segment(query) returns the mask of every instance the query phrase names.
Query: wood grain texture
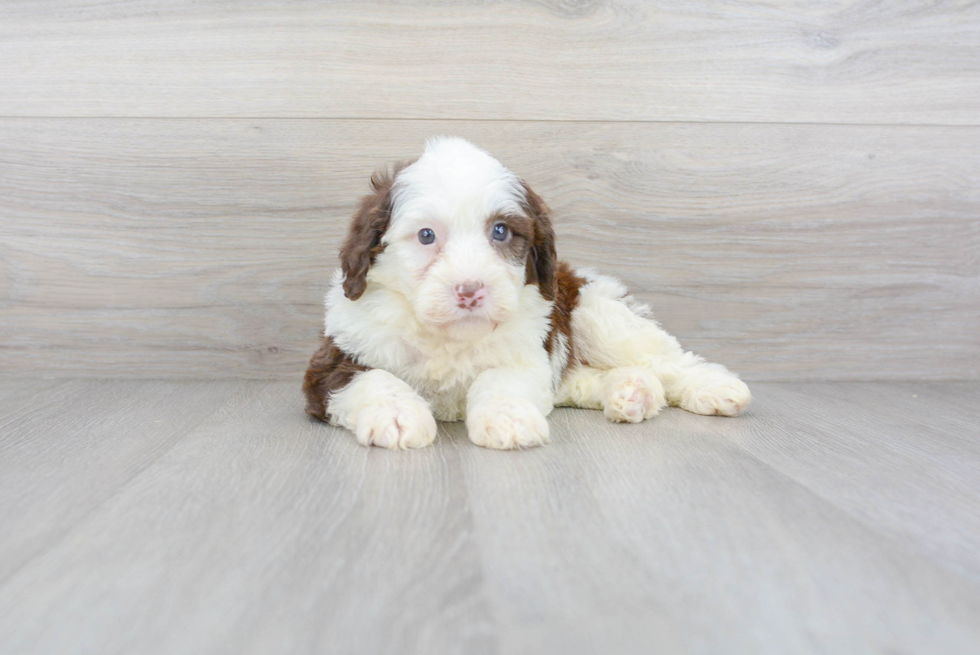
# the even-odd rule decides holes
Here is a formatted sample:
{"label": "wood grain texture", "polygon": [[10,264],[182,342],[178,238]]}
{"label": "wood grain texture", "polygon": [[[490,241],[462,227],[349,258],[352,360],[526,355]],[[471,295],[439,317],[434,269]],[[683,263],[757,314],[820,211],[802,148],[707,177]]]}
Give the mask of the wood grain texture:
{"label": "wood grain texture", "polygon": [[[380,450],[361,450],[339,432],[305,417],[297,384],[231,382],[233,395],[215,403],[208,419],[183,431],[182,438],[122,490],[101,501],[60,540],[52,536],[49,545],[0,588],[0,652],[289,653],[495,653],[491,623],[458,460],[453,451],[430,449],[396,460]],[[72,431],[49,419],[51,451],[69,457]],[[99,409],[77,400],[62,407],[92,419],[103,416]],[[87,471],[67,471],[65,487],[101,474],[101,466]],[[185,408],[175,402],[162,417],[176,421]],[[136,438],[133,447],[154,453],[153,440]],[[30,495],[50,496],[49,484],[39,480]],[[130,436],[126,422],[114,422],[116,438]],[[132,386],[154,393],[160,383],[133,382]],[[52,476],[63,469],[49,459],[42,467]],[[36,439],[26,438],[23,450],[40,447]],[[191,390],[187,383],[170,383],[175,391]],[[56,631],[42,625],[49,619],[59,623]],[[18,430],[4,438],[22,441]],[[51,513],[43,511],[35,519],[42,523]],[[34,589],[24,597],[22,584]],[[137,411],[132,423],[143,424]]]}
{"label": "wood grain texture", "polygon": [[[214,407],[236,388],[227,382],[147,383],[134,384],[124,381],[65,381],[52,385],[29,385],[29,391],[17,396],[2,397],[0,421],[0,495],[0,520],[4,535],[0,542],[0,581],[8,579],[14,571],[52,543],[175,444],[191,428],[213,413]],[[29,495],[22,492],[27,488],[34,490]]]}
{"label": "wood grain texture", "polygon": [[168,116],[611,120],[977,124],[980,104],[976,90],[980,74],[980,7],[972,2],[894,4],[863,0],[728,3],[721,0],[646,2],[638,0],[525,0],[518,2],[348,2],[288,3],[253,0],[233,3],[148,0],[122,3],[50,0],[2,3],[0,19],[0,114],[8,116]]}
{"label": "wood grain texture", "polygon": [[[967,519],[964,498],[978,492],[976,426],[980,423],[979,384],[757,384],[750,413],[737,419],[696,416],[673,408],[641,425],[611,425],[596,411],[561,409],[551,415],[552,445],[524,452],[491,452],[468,443],[461,424],[443,424],[433,448],[397,453],[359,447],[348,432],[307,419],[296,382],[87,381],[63,382],[55,414],[48,396],[25,402],[0,398],[0,434],[0,452],[19,454],[0,478],[1,512],[11,501],[37,508],[15,525],[3,519],[4,542],[31,530],[32,523],[52,525],[30,559],[8,567],[12,550],[0,550],[0,565],[14,572],[0,583],[0,652],[9,653],[511,653],[809,653],[846,652],[974,653],[980,645],[980,574],[979,525]],[[146,463],[122,481],[114,448],[127,450],[121,458]],[[98,426],[99,439],[79,438],[79,425]],[[12,482],[7,473],[26,463],[33,472]],[[159,435],[169,429],[180,433],[164,450]],[[150,416],[172,427],[143,431]],[[194,393],[209,397],[210,413],[193,401]],[[117,479],[110,495],[100,481]]]}
{"label": "wood grain texture", "polygon": [[[766,410],[751,433],[730,430],[723,433],[759,459],[830,500],[862,522],[894,537],[897,541],[937,556],[950,566],[980,580],[980,518],[977,511],[980,494],[980,394],[975,384],[910,383],[882,386],[871,383],[819,383],[786,387],[766,387]],[[797,442],[807,440],[811,436],[806,465],[800,465]],[[936,407],[947,414],[942,421],[935,420]],[[893,505],[882,501],[887,498],[902,498],[902,503]],[[875,493],[855,493],[855,485],[869,489]]]}
{"label": "wood grain texture", "polygon": [[658,318],[684,345],[753,379],[854,379],[977,378],[980,374],[980,221],[980,128],[771,125],[421,121],[5,119],[0,128],[0,368],[36,374],[148,377],[297,377],[313,350],[322,319],[321,302],[351,210],[376,165],[417,154],[426,136],[457,133],[483,145],[525,178],[554,207],[561,257],[622,277],[639,298],[653,303]]}
{"label": "wood grain texture", "polygon": [[26,400],[39,393],[43,393],[48,389],[61,385],[65,381],[56,379],[30,379],[2,376],[0,380],[0,399],[12,406],[22,400]]}
{"label": "wood grain texture", "polygon": [[[754,429],[772,439],[783,439],[797,466],[807,468],[811,435],[786,436],[768,420],[774,409],[767,396],[772,385],[760,385],[752,415],[742,420],[703,419],[674,409],[639,427],[612,426],[597,412],[562,410],[551,419],[556,449],[536,451],[514,463],[477,449],[462,450],[477,532],[487,545],[483,555],[499,617],[515,625],[505,652],[566,652],[586,644],[585,652],[651,652],[650,644],[664,639],[673,652],[887,652],[891,647],[929,653],[937,635],[953,650],[968,650],[980,643],[980,633],[968,628],[970,607],[976,607],[976,583],[906,551],[901,541],[885,539],[817,494],[742,451],[727,435]],[[867,492],[880,510],[900,511],[919,485],[907,484],[902,495]],[[828,406],[816,393],[784,410],[816,413]],[[938,617],[956,615],[957,629]],[[863,485],[858,480],[847,488],[852,494]],[[816,442],[834,437],[821,433]],[[887,477],[887,466],[875,469]]]}

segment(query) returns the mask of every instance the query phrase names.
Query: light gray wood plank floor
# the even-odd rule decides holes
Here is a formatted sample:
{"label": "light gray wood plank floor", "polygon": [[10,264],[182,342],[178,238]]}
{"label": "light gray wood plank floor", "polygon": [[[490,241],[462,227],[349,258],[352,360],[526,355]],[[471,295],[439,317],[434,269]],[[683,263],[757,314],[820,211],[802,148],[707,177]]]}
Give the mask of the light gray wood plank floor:
{"label": "light gray wood plank floor", "polygon": [[542,449],[501,453],[474,447],[459,424],[442,425],[435,447],[409,453],[358,447],[349,433],[306,419],[296,382],[55,380],[0,380],[0,653],[427,653],[836,652],[951,653],[980,652],[980,383],[755,383],[755,402],[747,415],[737,419],[695,416],[673,408],[640,426],[609,425],[598,412],[562,409],[552,415],[553,444]]}

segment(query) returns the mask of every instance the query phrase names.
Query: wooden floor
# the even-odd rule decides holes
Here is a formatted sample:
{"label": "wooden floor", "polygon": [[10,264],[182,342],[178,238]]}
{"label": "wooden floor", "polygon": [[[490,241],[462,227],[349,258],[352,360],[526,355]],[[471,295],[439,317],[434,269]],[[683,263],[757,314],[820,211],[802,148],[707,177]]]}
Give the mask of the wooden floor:
{"label": "wooden floor", "polygon": [[443,425],[434,448],[393,453],[357,446],[350,434],[306,419],[297,382],[188,381],[0,380],[0,653],[495,653],[808,652],[949,653],[980,652],[980,383],[837,383],[755,384],[752,410],[739,420],[696,416],[672,409],[642,426],[609,426],[598,412],[562,409],[552,414],[552,445],[524,452],[492,452],[470,445],[460,424]]}

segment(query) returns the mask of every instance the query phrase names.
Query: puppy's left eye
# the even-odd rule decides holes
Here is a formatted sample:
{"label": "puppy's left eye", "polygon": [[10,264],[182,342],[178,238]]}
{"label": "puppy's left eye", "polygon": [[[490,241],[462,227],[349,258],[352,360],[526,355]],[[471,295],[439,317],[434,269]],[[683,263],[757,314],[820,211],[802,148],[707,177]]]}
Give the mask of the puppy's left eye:
{"label": "puppy's left eye", "polygon": [[428,228],[424,228],[418,232],[418,237],[419,241],[424,245],[429,245],[435,241],[435,234],[433,230]]}
{"label": "puppy's left eye", "polygon": [[499,241],[505,241],[509,235],[509,229],[504,223],[498,223],[493,226],[492,239]]}

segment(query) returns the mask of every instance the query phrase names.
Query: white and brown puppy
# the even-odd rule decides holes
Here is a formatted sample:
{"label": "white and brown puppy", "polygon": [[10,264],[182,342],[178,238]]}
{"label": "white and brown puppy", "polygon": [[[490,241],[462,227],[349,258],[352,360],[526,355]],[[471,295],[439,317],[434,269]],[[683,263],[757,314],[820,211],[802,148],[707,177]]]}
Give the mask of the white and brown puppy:
{"label": "white and brown puppy", "polygon": [[361,444],[395,448],[423,447],[434,442],[437,420],[465,420],[470,440],[481,446],[503,449],[537,446],[549,442],[548,415],[556,404],[601,409],[611,421],[636,422],[655,416],[667,403],[701,414],[737,416],[750,401],[750,389],[728,370],[686,351],[652,319],[648,309],[632,300],[619,280],[587,270],[576,270],[557,260],[549,211],[542,200],[517,176],[484,151],[460,138],[430,139],[421,158],[372,177],[373,193],[362,200],[340,254],[342,264],[327,295],[324,338],[307,371],[304,384],[308,414],[352,430]]}

